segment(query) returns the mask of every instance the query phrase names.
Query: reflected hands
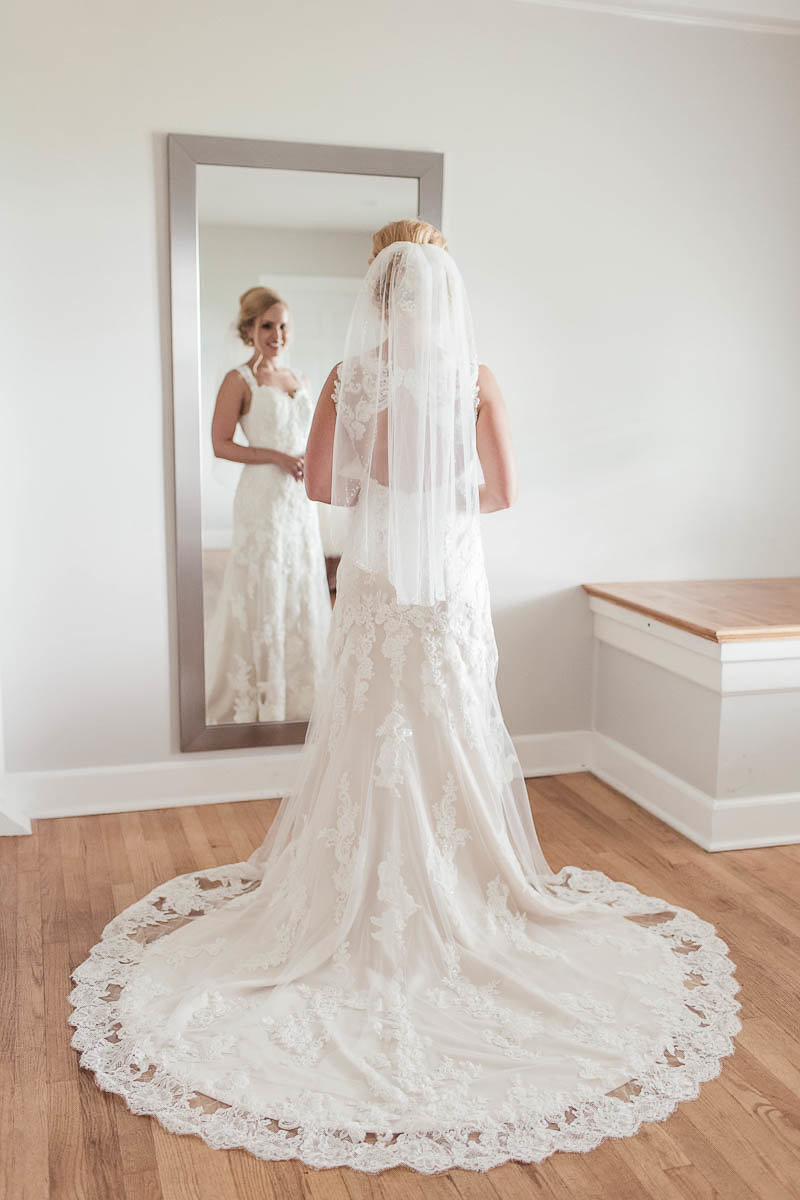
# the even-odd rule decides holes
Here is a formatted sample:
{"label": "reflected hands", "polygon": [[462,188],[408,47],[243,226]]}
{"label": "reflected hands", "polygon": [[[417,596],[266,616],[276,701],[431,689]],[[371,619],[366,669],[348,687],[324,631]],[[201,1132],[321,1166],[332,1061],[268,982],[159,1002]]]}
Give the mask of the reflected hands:
{"label": "reflected hands", "polygon": [[283,452],[275,452],[275,464],[298,480],[303,480],[304,476],[304,455],[295,456],[282,453]]}

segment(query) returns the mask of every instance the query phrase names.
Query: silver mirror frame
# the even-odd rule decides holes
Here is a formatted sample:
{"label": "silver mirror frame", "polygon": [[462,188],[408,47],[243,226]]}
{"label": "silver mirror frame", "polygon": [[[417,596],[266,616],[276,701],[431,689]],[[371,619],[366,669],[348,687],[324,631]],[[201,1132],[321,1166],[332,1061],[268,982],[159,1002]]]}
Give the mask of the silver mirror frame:
{"label": "silver mirror frame", "polygon": [[444,156],[437,153],[302,143],[170,134],[168,138],[175,527],[179,720],[181,752],[296,744],[304,742],[308,722],[304,721],[210,725],[206,724],[201,519],[201,454],[199,274],[197,199],[197,165],[212,165],[416,178],[418,182],[418,216],[441,227]]}

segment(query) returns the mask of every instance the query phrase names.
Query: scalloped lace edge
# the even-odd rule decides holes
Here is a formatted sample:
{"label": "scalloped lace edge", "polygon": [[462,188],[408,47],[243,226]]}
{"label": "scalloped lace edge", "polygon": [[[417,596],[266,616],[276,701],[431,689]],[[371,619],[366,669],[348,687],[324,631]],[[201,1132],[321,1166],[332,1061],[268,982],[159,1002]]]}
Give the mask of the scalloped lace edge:
{"label": "scalloped lace edge", "polygon": [[[597,871],[564,866],[555,878],[572,890],[601,894],[604,902],[624,916],[669,909],[675,917],[650,928],[659,935],[697,949],[682,949],[686,965],[684,975],[702,974],[704,997],[712,999],[705,1026],[689,1020],[676,1033],[684,1058],[677,1066],[660,1060],[626,1086],[626,1100],[605,1093],[571,1105],[560,1125],[538,1114],[520,1112],[519,1120],[476,1129],[472,1124],[411,1133],[368,1133],[361,1127],[332,1128],[311,1123],[293,1126],[205,1096],[163,1069],[138,1062],[135,1039],[125,1034],[111,989],[123,989],[143,950],[136,930],[172,919],[182,909],[169,910],[170,891],[185,897],[186,881],[212,881],[231,897],[253,886],[252,867],[243,862],[186,873],[161,884],[110,921],[88,958],[70,973],[76,985],[67,997],[73,1010],[67,1022],[76,1029],[70,1045],[80,1052],[80,1067],[93,1072],[98,1088],[121,1096],[132,1114],[153,1116],[171,1133],[196,1135],[213,1149],[243,1149],[266,1161],[297,1159],[314,1168],[348,1167],[371,1174],[402,1165],[428,1175],[456,1168],[485,1171],[511,1160],[537,1164],[555,1151],[589,1152],[607,1138],[632,1137],[644,1122],[665,1121],[681,1102],[698,1097],[701,1084],[720,1075],[723,1058],[734,1052],[733,1039],[740,1030],[738,991],[727,946],[716,934],[714,928],[691,911],[644,894]],[[203,1098],[219,1105],[214,1112],[202,1108]]]}

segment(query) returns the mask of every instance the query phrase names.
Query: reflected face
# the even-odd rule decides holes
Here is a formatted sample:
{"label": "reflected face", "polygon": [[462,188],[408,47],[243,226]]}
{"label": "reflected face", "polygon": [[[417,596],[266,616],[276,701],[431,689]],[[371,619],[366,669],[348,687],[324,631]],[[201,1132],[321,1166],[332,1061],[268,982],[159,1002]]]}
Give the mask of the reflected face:
{"label": "reflected face", "polygon": [[262,356],[262,361],[275,361],[288,343],[290,331],[289,312],[285,305],[278,303],[266,310],[253,324],[253,341],[256,354]]}

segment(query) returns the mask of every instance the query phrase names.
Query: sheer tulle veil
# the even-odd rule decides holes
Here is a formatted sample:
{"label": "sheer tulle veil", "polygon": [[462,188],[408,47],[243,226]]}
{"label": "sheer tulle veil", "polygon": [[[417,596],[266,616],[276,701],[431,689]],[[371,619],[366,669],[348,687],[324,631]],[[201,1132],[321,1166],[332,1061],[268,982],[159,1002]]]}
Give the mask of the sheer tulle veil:
{"label": "sheer tulle veil", "polygon": [[[478,366],[470,311],[463,279],[451,255],[439,246],[400,241],[384,248],[371,263],[357,297],[346,337],[333,456],[332,503],[358,507],[358,520],[349,547],[355,561],[367,568],[381,568],[394,587],[400,604],[430,605],[446,598],[444,546],[460,519],[471,519],[478,511],[478,462],[476,454],[474,396]],[[377,564],[374,559],[377,528],[385,560]]]}

